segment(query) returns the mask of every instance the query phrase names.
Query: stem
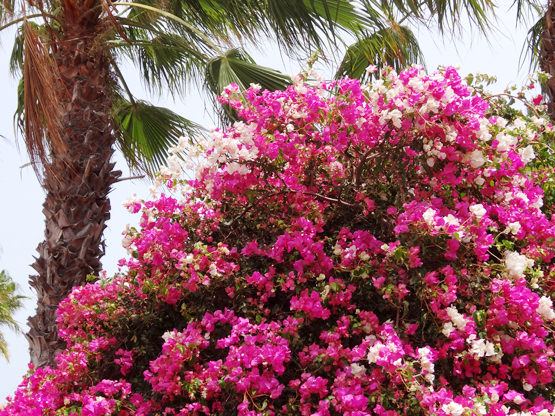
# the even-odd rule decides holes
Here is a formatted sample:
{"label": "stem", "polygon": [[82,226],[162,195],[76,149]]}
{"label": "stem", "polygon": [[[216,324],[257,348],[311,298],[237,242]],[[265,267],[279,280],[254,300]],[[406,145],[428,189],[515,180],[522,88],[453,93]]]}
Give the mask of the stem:
{"label": "stem", "polygon": [[116,183],[128,180],[143,179],[145,178],[145,175],[137,175],[139,176],[134,176],[123,178],[121,178],[115,181],[115,183]]}
{"label": "stem", "polygon": [[112,59],[112,65],[116,73],[116,74],[122,83],[123,86],[127,93],[132,104],[135,105],[136,103],[132,93],[131,92],[121,72],[114,59]]}
{"label": "stem", "polygon": [[524,98],[507,93],[489,94],[485,92],[483,94],[486,99],[501,97],[503,96],[518,100],[521,102],[532,111],[533,111],[536,116],[536,117],[540,117],[540,115],[537,110],[536,106],[531,104]]}
{"label": "stem", "polygon": [[355,171],[354,176],[355,185],[358,185],[360,182],[363,168],[367,161],[372,158],[376,157],[380,154],[378,153],[371,154],[371,152],[375,149],[369,149],[363,156],[360,162]]}
{"label": "stem", "polygon": [[42,13],[35,13],[37,14],[26,15],[17,19],[13,20],[9,22],[4,25],[0,26],[0,31],[1,31],[13,25],[24,21],[30,19],[40,17],[48,17],[55,20],[59,22],[59,20],[57,17],[50,14]]}
{"label": "stem", "polygon": [[315,192],[291,191],[294,192],[301,193],[307,195],[314,196],[329,202],[336,203],[349,207],[357,207],[357,204],[353,204],[342,201],[339,199],[332,198]]}

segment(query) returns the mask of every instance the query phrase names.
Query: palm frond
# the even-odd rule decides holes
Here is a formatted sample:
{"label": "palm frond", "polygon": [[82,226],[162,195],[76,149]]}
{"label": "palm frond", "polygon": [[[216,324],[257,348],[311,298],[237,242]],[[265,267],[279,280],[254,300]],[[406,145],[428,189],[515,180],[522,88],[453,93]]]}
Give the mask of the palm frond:
{"label": "palm frond", "polygon": [[469,20],[479,28],[484,34],[492,26],[491,19],[494,16],[495,4],[492,0],[465,0],[462,2],[455,0],[449,0],[445,1],[433,1],[430,3],[437,3],[439,6],[436,11],[439,28],[442,30],[446,28],[457,28],[463,20],[464,15],[468,16]]}
{"label": "palm frond", "polygon": [[9,355],[7,347],[7,343],[3,335],[0,332],[0,354],[4,356],[7,361],[9,362]]}
{"label": "palm frond", "polygon": [[[417,16],[423,23],[430,18],[437,21],[438,27],[442,32],[456,30],[461,28],[461,24],[466,21],[465,16],[485,34],[492,25],[492,21],[496,6],[494,0],[397,0],[392,0],[392,2],[401,13],[406,15]],[[378,1],[363,0],[364,3],[375,3]],[[386,0],[381,0],[382,4]]]}
{"label": "palm frond", "polygon": [[197,47],[198,43],[192,42],[175,33],[159,31],[154,26],[144,29],[136,24],[132,26],[130,21],[123,21],[123,26],[126,34],[132,42],[130,43],[122,39],[110,41],[109,44],[116,55],[129,57],[139,70],[146,85],[151,92],[160,91],[165,88],[174,95],[178,95],[184,92],[191,83],[199,81],[207,60],[205,52]]}
{"label": "palm frond", "polygon": [[546,10],[542,10],[545,8],[545,1],[539,0],[514,0],[511,8],[516,6],[516,17],[517,23],[526,19],[531,11],[533,14],[537,13],[544,14]]}
{"label": "palm frond", "polygon": [[17,290],[17,285],[3,269],[0,273],[0,325],[9,324],[13,329],[17,329],[17,324],[13,318],[13,314],[15,311],[23,306],[22,300],[26,298],[25,296],[16,294]]}
{"label": "palm frond", "polygon": [[272,90],[284,89],[291,84],[290,77],[276,70],[256,64],[252,57],[241,48],[235,48],[227,51],[224,55],[211,59],[206,66],[205,75],[205,80],[207,88],[215,95],[220,95],[229,84],[236,83],[243,91],[252,83],[258,84],[264,89]]}
{"label": "palm frond", "polygon": [[399,70],[413,63],[423,62],[423,56],[416,38],[414,34],[409,28],[402,26],[383,28],[373,33],[349,46],[341,63],[335,75],[336,78],[342,78],[346,76],[352,78],[366,79],[368,76],[366,69],[370,64],[374,64],[380,69],[387,65]]}
{"label": "palm frond", "polygon": [[[210,0],[166,0],[163,7],[168,12],[188,22],[193,22],[197,28],[208,35],[213,34],[217,34],[220,39],[229,40],[234,33],[243,33],[250,37],[255,32],[254,27],[257,23],[257,17],[253,10],[249,1],[233,0],[222,2]],[[130,10],[127,16],[131,20],[143,23],[150,24],[159,19],[155,14],[136,8]],[[149,5],[155,7],[159,6],[159,0],[139,0],[139,4]]]}
{"label": "palm frond", "polygon": [[243,91],[248,88],[250,84],[259,84],[262,89],[266,89],[272,91],[286,89],[291,83],[290,77],[276,70],[256,64],[252,57],[241,48],[235,48],[228,51],[223,55],[213,58],[206,67],[205,74],[205,86],[211,94],[213,98],[213,103],[215,108],[219,114],[220,120],[227,124],[228,123],[236,120],[236,114],[228,105],[221,105],[217,102],[216,97],[222,94],[225,88],[229,85],[233,83],[239,86],[240,90]]}
{"label": "palm frond", "polygon": [[545,24],[545,16],[541,16],[530,28],[527,33],[527,37],[523,44],[519,60],[519,64],[523,65],[524,61],[529,61],[529,69],[537,68],[539,62],[538,60],[540,52],[542,34],[544,30]]}
{"label": "palm frond", "polygon": [[353,3],[348,1],[336,0],[332,1],[328,0],[303,0],[307,9],[324,19],[324,23],[328,25],[338,25],[343,28],[350,31],[356,32],[361,28],[366,28],[373,27],[373,20],[368,18],[369,16],[354,7]]}
{"label": "palm frond", "polygon": [[[0,271],[0,326],[7,326],[16,332],[19,331],[19,326],[13,316],[16,310],[21,308],[23,304],[22,300],[26,298],[24,296],[16,294],[17,289],[16,285],[5,271]],[[7,360],[9,360],[6,340],[0,331],[0,354],[4,356]]]}
{"label": "palm frond", "polygon": [[161,166],[165,165],[168,157],[168,149],[178,143],[179,138],[186,135],[194,137],[202,134],[203,130],[200,126],[178,115],[167,108],[155,106],[144,101],[129,101],[120,96],[117,100],[113,110],[113,116],[116,128],[116,135],[118,144],[133,171],[142,171],[151,176],[155,175]]}
{"label": "palm frond", "polygon": [[25,78],[21,77],[18,83],[17,94],[17,105],[16,110],[13,117],[14,126],[23,136],[25,133],[25,117],[24,94],[24,79]]}
{"label": "palm frond", "polygon": [[24,33],[23,26],[19,26],[17,30],[13,45],[9,63],[9,68],[12,75],[20,74],[23,70],[24,54]]}
{"label": "palm frond", "polygon": [[163,8],[158,7],[140,2],[132,2],[120,1],[112,3],[115,6],[125,6],[129,8],[127,14],[124,18],[116,19],[118,23],[126,21],[130,26],[139,29],[161,33],[173,33],[181,36],[185,41],[193,43],[197,50],[218,50],[219,48],[210,36],[215,34],[218,39],[219,33],[207,33],[198,27],[198,22],[185,20],[167,9],[167,5]]}
{"label": "palm frond", "polygon": [[[12,25],[18,25],[15,35],[9,62],[9,67],[11,74],[15,76],[23,73],[25,42],[25,24],[27,24],[31,27],[38,38],[43,45],[48,45],[51,41],[51,35],[59,29],[59,23],[55,15],[43,13],[38,14],[24,15],[24,16],[10,21],[10,22],[3,27],[5,28]],[[40,24],[32,20],[36,18],[49,19]]]}
{"label": "palm frond", "polygon": [[266,17],[267,21],[265,27],[267,34],[274,34],[275,38],[281,41],[285,50],[291,52],[294,48],[313,49],[321,49],[325,46],[323,40],[331,41],[335,45],[342,30],[356,30],[362,23],[362,18],[350,1],[342,0],[267,0],[266,13],[260,16],[261,20]]}
{"label": "palm frond", "polygon": [[[216,39],[226,47],[248,40],[255,43],[265,37],[275,39],[286,52],[298,52],[299,48],[308,53],[323,46],[323,40],[336,42],[339,30],[353,30],[364,23],[364,19],[350,0],[229,0],[225,1],[203,0],[166,0],[163,8],[175,16],[193,24],[210,38]],[[126,17],[131,20],[149,24],[157,20],[153,14],[136,8],[130,11]],[[183,29],[174,21],[167,21],[169,27],[177,32]],[[158,6],[158,0],[140,0],[140,4],[147,4],[151,6]]]}

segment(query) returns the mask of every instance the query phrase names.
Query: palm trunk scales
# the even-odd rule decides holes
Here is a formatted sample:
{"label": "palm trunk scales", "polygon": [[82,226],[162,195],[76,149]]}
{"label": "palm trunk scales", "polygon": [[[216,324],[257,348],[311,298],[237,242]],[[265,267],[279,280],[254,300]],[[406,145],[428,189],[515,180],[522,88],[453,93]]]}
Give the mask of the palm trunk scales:
{"label": "palm trunk scales", "polygon": [[38,245],[38,255],[33,266],[38,274],[30,278],[31,286],[35,288],[38,298],[38,306],[34,317],[29,318],[30,330],[27,335],[30,346],[31,362],[36,366],[55,365],[55,357],[64,347],[63,341],[59,340],[56,322],[56,310],[60,302],[68,296],[74,286],[84,285],[88,274],[97,275],[101,268],[100,257],[104,254],[102,236],[109,216],[110,206],[108,192],[121,173],[113,170],[115,164],[110,161],[113,152],[114,138],[111,121],[111,96],[112,80],[110,70],[110,62],[106,53],[103,35],[106,29],[100,20],[100,2],[64,2],[64,24],[61,38],[54,54],[59,71],[62,85],[58,95],[62,106],[61,117],[61,138],[67,148],[66,152],[51,151],[48,162],[44,166],[44,185],[46,197],[43,207],[45,218],[45,240]]}

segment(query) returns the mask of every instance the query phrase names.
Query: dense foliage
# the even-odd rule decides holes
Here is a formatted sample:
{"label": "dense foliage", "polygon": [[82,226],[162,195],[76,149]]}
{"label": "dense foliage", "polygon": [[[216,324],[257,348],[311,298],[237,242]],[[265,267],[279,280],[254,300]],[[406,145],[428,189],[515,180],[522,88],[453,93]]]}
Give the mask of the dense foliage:
{"label": "dense foliage", "polygon": [[[175,154],[163,176],[178,197],[163,195],[152,201],[129,201],[129,210],[142,213],[141,230],[128,229],[123,242],[131,255],[121,263],[125,271],[111,279],[77,288],[59,307],[59,328],[68,348],[58,356],[56,370],[48,367],[31,371],[1,415],[262,415],[285,414],[314,415],[553,415],[555,359],[553,293],[555,286],[555,221],[551,207],[552,171],[543,172],[536,154],[551,157],[544,142],[553,137],[552,127],[542,118],[507,112],[508,118],[493,115],[487,101],[475,94],[452,67],[428,76],[416,66],[398,74],[391,70],[368,86],[351,79],[309,87],[300,79],[286,91],[268,93],[253,86],[243,96],[230,86],[222,99],[235,108],[243,120],[225,131],[215,130],[212,141],[202,147],[194,181],[178,180],[184,159]],[[175,153],[188,146],[184,139]]]}
{"label": "dense foliage", "polygon": [[[0,273],[0,328],[6,326],[12,330],[19,331],[19,326],[14,317],[15,312],[23,306],[23,300],[25,297],[17,294],[17,287],[15,283],[7,273],[3,269]],[[4,356],[4,358],[8,359],[8,345],[3,333],[0,330],[0,354]]]}

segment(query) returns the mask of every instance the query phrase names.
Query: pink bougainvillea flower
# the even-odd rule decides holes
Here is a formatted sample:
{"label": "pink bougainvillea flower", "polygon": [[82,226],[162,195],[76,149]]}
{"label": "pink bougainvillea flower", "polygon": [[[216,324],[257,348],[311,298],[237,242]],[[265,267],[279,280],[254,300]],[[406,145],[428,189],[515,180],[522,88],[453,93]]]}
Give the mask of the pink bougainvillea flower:
{"label": "pink bougainvillea flower", "polygon": [[[121,261],[122,271],[113,277],[75,289],[57,310],[60,335],[68,347],[57,356],[57,368],[32,368],[0,416],[67,416],[234,415],[247,416],[304,415],[435,415],[439,416],[492,415],[548,416],[554,413],[555,332],[553,302],[555,286],[555,236],[553,154],[541,143],[554,141],[552,126],[537,114],[531,117],[480,97],[451,66],[429,75],[416,66],[397,73],[390,69],[369,85],[352,79],[309,85],[298,76],[286,91],[264,92],[255,84],[241,94],[236,84],[227,88],[220,100],[236,111],[237,121],[226,129],[214,129],[211,139],[194,148],[184,138],[172,152],[188,151],[190,159],[174,154],[158,180],[171,187],[153,201],[128,200],[127,209],[141,215],[140,228],[127,228],[123,242],[130,255]],[[181,163],[192,160],[195,179],[180,178]]]}

